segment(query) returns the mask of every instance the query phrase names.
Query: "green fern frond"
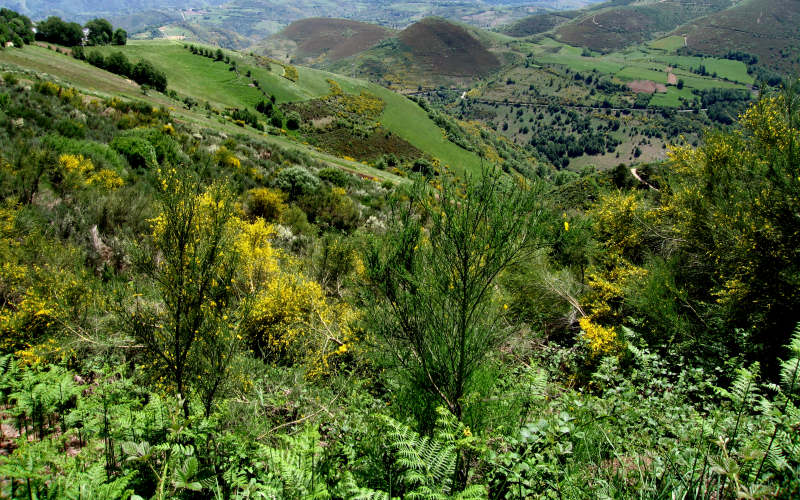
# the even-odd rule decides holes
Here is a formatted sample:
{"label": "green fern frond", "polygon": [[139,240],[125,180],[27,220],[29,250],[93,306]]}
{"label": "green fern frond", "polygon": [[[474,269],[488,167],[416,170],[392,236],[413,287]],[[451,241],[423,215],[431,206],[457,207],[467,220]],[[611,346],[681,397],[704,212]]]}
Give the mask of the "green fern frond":
{"label": "green fern frond", "polygon": [[756,382],[759,370],[759,365],[756,361],[750,368],[744,367],[737,369],[737,375],[729,390],[721,388],[715,388],[718,394],[734,403],[735,407],[741,408],[747,406],[752,406],[755,402],[758,395],[758,390]]}
{"label": "green fern frond", "polygon": [[455,465],[456,451],[453,441],[443,442],[427,437],[422,437],[404,425],[388,417],[384,419],[389,429],[389,436],[391,444],[398,456],[398,464],[407,470],[406,479],[411,484],[420,486],[449,484],[449,477]]}
{"label": "green fern frond", "polygon": [[786,393],[791,398],[796,392],[800,392],[800,324],[795,329],[794,333],[790,342],[787,346],[790,352],[790,356],[788,360],[781,362],[780,374],[781,382]]}
{"label": "green fern frond", "polygon": [[473,485],[468,487],[461,492],[455,496],[455,500],[484,500],[488,498],[488,492],[486,486],[482,485]]}
{"label": "green fern frond", "polygon": [[352,473],[347,472],[341,483],[341,486],[344,490],[348,499],[355,500],[392,500],[388,493],[358,486]]}

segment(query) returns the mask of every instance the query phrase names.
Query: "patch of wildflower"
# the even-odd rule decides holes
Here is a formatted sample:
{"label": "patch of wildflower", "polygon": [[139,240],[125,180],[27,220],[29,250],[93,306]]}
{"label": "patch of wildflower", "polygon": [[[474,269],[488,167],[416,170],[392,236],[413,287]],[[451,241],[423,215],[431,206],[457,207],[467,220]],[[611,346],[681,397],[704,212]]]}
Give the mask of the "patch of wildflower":
{"label": "patch of wildflower", "polygon": [[605,327],[595,323],[589,317],[581,317],[579,323],[583,337],[588,342],[590,350],[593,356],[599,356],[612,354],[619,349],[619,341],[618,336],[614,327]]}
{"label": "patch of wildflower", "polygon": [[64,180],[67,185],[72,187],[89,186],[98,186],[110,191],[121,187],[124,183],[122,179],[116,172],[106,169],[96,169],[90,158],[86,158],[82,155],[64,154],[59,156],[58,165]]}

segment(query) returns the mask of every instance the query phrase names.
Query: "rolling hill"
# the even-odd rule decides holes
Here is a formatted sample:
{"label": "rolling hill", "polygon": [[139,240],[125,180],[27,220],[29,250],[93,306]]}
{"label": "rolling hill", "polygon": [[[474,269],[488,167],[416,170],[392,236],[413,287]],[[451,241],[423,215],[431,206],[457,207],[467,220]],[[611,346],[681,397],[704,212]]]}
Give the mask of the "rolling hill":
{"label": "rolling hill", "polygon": [[571,20],[580,15],[580,11],[562,11],[560,12],[548,12],[540,13],[524,18],[502,28],[501,32],[514,37],[525,37],[542,33],[549,31]]}
{"label": "rolling hill", "polygon": [[353,74],[393,88],[406,89],[415,89],[419,86],[427,87],[444,86],[468,86],[477,79],[491,74],[502,66],[501,52],[495,39],[502,35],[486,32],[439,18],[427,18],[408,27],[393,37],[385,39],[372,47],[353,56],[325,65],[326,69],[344,74]]}
{"label": "rolling hill", "polygon": [[[265,64],[263,59],[234,52],[226,53],[238,66],[238,72],[232,71],[228,65],[200,56],[194,55],[181,43],[173,41],[134,41],[123,47],[106,47],[98,49],[107,54],[121,50],[132,62],[144,57],[167,75],[170,89],[176,92],[178,99],[169,99],[164,95],[153,93],[144,97],[137,86],[129,81],[56,52],[32,46],[20,50],[0,52],[0,64],[6,62],[48,74],[82,88],[102,92],[107,95],[118,95],[150,100],[155,103],[172,107],[186,118],[201,122],[206,126],[215,125],[214,115],[201,110],[205,106],[197,106],[192,110],[181,109],[186,97],[220,110],[238,108],[254,109],[256,104],[266,98],[262,90],[276,98],[276,104],[305,102],[326,97],[331,91],[330,80],[334,80],[346,94],[357,96],[365,92],[378,97],[383,103],[383,109],[377,119],[381,127],[446,166],[459,170],[473,170],[480,167],[479,157],[447,140],[443,132],[428,116],[426,111],[410,100],[378,85],[310,68],[293,67],[297,72],[296,82],[284,77],[284,68],[276,62]],[[292,144],[303,150],[311,149],[299,136]],[[347,168],[367,168],[363,164],[346,161]],[[327,158],[339,153],[322,149],[317,152]],[[289,138],[280,136],[273,139],[289,143]],[[258,79],[260,90],[252,85],[252,79]],[[248,71],[251,77],[243,76]],[[378,171],[367,169],[373,174]]]}
{"label": "rolling hill", "polygon": [[800,69],[800,29],[800,0],[750,0],[728,9],[695,20],[675,31],[676,34],[685,35],[687,46],[691,49],[707,54],[724,55],[730,51],[740,51],[758,56],[760,64],[782,73],[797,73]]}
{"label": "rolling hill", "polygon": [[324,61],[336,61],[356,54],[393,35],[393,31],[378,25],[343,19],[319,18],[310,18],[294,22],[279,33],[271,37],[265,42],[268,52],[279,59],[291,60],[300,64],[315,64]]}
{"label": "rolling hill", "polygon": [[604,51],[616,50],[652,39],[661,33],[669,32],[681,25],[704,15],[716,12],[726,8],[733,3],[729,0],[690,0],[634,2],[629,0],[616,0],[588,8],[579,18],[558,27],[555,32],[557,39],[570,45]]}
{"label": "rolling hill", "polygon": [[464,77],[484,75],[500,67],[500,62],[496,55],[490,52],[486,46],[463,27],[442,19],[430,18],[411,25],[400,33],[399,40],[403,47],[409,50],[415,63],[419,65],[422,70],[449,76]]}

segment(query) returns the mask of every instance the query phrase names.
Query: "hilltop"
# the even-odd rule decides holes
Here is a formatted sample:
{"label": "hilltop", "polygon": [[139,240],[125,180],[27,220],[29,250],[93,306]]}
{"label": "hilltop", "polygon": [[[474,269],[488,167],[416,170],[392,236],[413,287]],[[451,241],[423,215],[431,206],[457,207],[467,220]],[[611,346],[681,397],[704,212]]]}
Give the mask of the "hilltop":
{"label": "hilltop", "polygon": [[490,51],[488,47],[462,26],[437,18],[429,18],[414,24],[402,31],[398,37],[402,48],[410,52],[413,64],[422,70],[446,76],[467,77],[484,75],[498,68],[500,64],[498,57]]}
{"label": "hilltop", "polygon": [[290,60],[299,64],[313,64],[325,61],[336,61],[356,54],[393,35],[393,31],[378,25],[343,19],[321,18],[310,18],[294,22],[277,34],[269,38],[265,43],[270,54],[280,59]]}
{"label": "hilltop", "polygon": [[499,35],[438,18],[427,18],[411,25],[394,36],[386,39],[370,48],[343,60],[325,66],[330,70],[346,74],[355,74],[391,87],[410,89],[420,86],[426,87],[439,86],[464,86],[499,69],[502,64],[502,54],[495,42]]}

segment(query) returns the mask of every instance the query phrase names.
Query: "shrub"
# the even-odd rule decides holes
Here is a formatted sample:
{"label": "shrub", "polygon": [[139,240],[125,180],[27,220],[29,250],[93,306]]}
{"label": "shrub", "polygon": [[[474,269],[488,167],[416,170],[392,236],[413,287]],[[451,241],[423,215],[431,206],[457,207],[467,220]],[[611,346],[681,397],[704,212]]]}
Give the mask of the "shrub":
{"label": "shrub", "polygon": [[305,205],[310,205],[309,212],[313,210],[315,217],[315,221],[321,226],[325,226],[342,231],[351,231],[356,227],[360,218],[360,212],[356,203],[349,197],[341,187],[335,187],[321,195],[317,194],[307,197],[303,200]]}
{"label": "shrub", "polygon": [[318,176],[321,180],[326,181],[336,186],[343,187],[347,186],[351,180],[351,176],[346,173],[341,169],[333,167],[328,167],[318,171]]}
{"label": "shrub", "polygon": [[91,159],[98,167],[105,168],[110,168],[120,173],[124,170],[124,161],[116,151],[107,145],[92,141],[72,139],[56,135],[47,135],[42,140],[42,144],[57,153],[64,154],[72,154],[76,155],[81,154]]}
{"label": "shrub", "polygon": [[131,75],[133,67],[127,57],[121,51],[115,51],[105,59],[105,69],[113,73],[127,77]]}
{"label": "shrub", "polygon": [[216,152],[214,156],[215,160],[218,165],[229,168],[238,168],[241,166],[241,162],[239,158],[224,146],[221,146]]}
{"label": "shrub", "polygon": [[118,46],[122,46],[126,45],[127,41],[127,33],[124,29],[120,28],[114,32],[111,43]]}
{"label": "shrub", "polygon": [[296,199],[301,196],[315,192],[319,188],[320,180],[305,168],[298,166],[293,166],[281,170],[278,174],[276,182],[276,186],[283,191],[289,194],[291,199]]}
{"label": "shrub", "polygon": [[85,127],[81,123],[68,119],[62,119],[57,122],[54,127],[62,136],[75,139],[81,139],[85,137]]}
{"label": "shrub", "polygon": [[295,113],[290,113],[286,119],[286,128],[290,130],[295,130],[299,129],[300,125],[300,117]]}
{"label": "shrub", "polygon": [[495,285],[498,275],[514,263],[522,261],[534,249],[541,210],[537,209],[538,189],[509,183],[502,172],[486,170],[479,179],[467,178],[465,187],[448,178],[442,179],[441,188],[433,192],[426,182],[418,180],[404,201],[396,201],[390,228],[382,238],[373,240],[366,253],[365,263],[369,280],[368,293],[374,296],[372,324],[376,335],[404,361],[399,366],[410,385],[440,404],[445,404],[453,415],[460,420],[464,414],[465,396],[477,389],[476,377],[489,356],[510,333],[500,325],[506,307],[500,307]]}
{"label": "shrub", "polygon": [[285,204],[286,194],[279,190],[267,188],[256,188],[248,191],[245,204],[248,215],[254,218],[260,217],[268,221],[278,221],[288,206]]}
{"label": "shrub", "polygon": [[121,135],[114,138],[110,144],[113,149],[125,157],[131,167],[138,168],[146,168],[150,169],[158,166],[156,152],[153,146],[146,140],[140,137],[128,135]]}
{"label": "shrub", "polygon": [[167,78],[165,73],[156,69],[149,61],[141,60],[132,68],[131,78],[139,84],[145,84],[150,86],[161,92],[165,91],[167,87]]}

